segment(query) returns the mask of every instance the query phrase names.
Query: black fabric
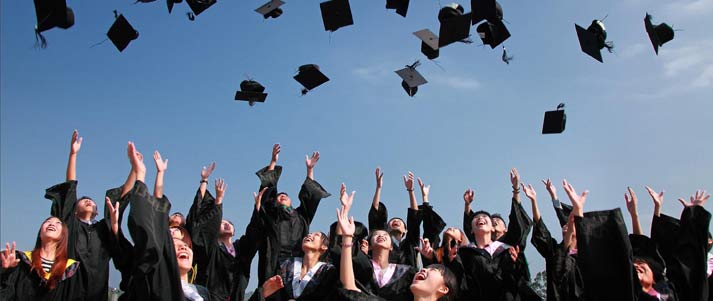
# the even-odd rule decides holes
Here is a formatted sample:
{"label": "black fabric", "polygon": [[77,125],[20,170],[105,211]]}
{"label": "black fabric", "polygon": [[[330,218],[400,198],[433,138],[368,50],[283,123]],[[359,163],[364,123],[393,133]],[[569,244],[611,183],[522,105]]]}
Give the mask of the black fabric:
{"label": "black fabric", "polygon": [[570,214],[572,210],[572,206],[567,204],[562,203],[558,200],[553,200],[553,206],[555,210],[558,220],[560,224],[560,227],[564,227],[567,223]]}
{"label": "black fabric", "polygon": [[338,296],[337,300],[344,301],[386,301],[386,299],[370,294],[363,292],[356,291],[339,288],[338,291]]}
{"label": "black fabric", "polygon": [[[406,227],[407,233],[399,243],[392,235],[392,246],[393,250],[390,252],[389,259],[390,263],[404,264],[416,267],[418,252],[414,249],[420,244],[420,229],[421,223],[424,218],[424,213],[419,210],[408,208],[407,213]],[[383,203],[379,203],[379,208],[375,210],[373,206],[370,209],[368,216],[370,233],[375,230],[383,230],[388,232],[388,227],[387,223],[388,215],[388,211],[386,207]],[[430,212],[433,213],[432,209]]]}
{"label": "black fabric", "polygon": [[459,248],[455,261],[446,261],[446,266],[451,269],[459,280],[461,293],[458,300],[509,300],[518,294],[516,271],[517,267],[517,263],[512,261],[507,250],[510,246],[504,245],[491,256],[486,250],[477,248],[473,244]]}
{"label": "black fabric", "polygon": [[583,280],[576,262],[576,255],[570,255],[563,243],[557,243],[548,230],[545,224],[541,220],[535,221],[533,233],[531,241],[541,256],[545,259],[547,283],[547,300],[552,301],[569,300],[573,301],[580,300],[584,300],[584,285]]}
{"label": "black fabric", "polygon": [[46,189],[45,198],[52,201],[51,210],[51,215],[61,219],[68,231],[68,243],[67,253],[68,257],[80,261],[82,266],[77,277],[84,288],[85,300],[98,300],[106,297],[108,293],[109,271],[109,262],[113,255],[116,255],[115,239],[110,229],[110,220],[109,216],[91,225],[83,222],[74,215],[78,201],[76,192],[78,181],[67,181]]}
{"label": "black fabric", "polygon": [[436,246],[440,245],[440,233],[445,229],[446,225],[445,221],[441,217],[433,208],[430,204],[427,202],[419,206],[419,212],[421,212],[423,217],[423,238],[428,238],[432,246]]}
{"label": "black fabric", "polygon": [[410,290],[410,286],[417,271],[414,267],[408,265],[398,264],[396,265],[394,274],[390,280],[382,287],[379,286],[374,277],[374,269],[370,261],[368,267],[370,277],[368,281],[364,283],[363,289],[376,296],[378,296],[386,300],[401,301],[408,301],[413,300],[413,295]]}
{"label": "black fabric", "polygon": [[16,250],[16,258],[21,260],[17,266],[10,269],[3,269],[0,265],[0,300],[15,301],[23,300],[44,301],[70,301],[88,300],[83,289],[83,285],[78,272],[81,263],[77,262],[67,267],[63,276],[63,280],[59,281],[54,289],[48,290],[46,286],[46,280],[40,277],[32,270],[31,259],[22,252]]}
{"label": "black fabric", "polygon": [[[363,253],[358,246],[362,239],[368,239],[368,232],[365,227],[361,222],[355,221],[356,230],[353,239],[352,258],[355,281],[358,283],[365,283],[369,281],[373,272],[370,268],[371,262],[367,254]],[[340,264],[342,248],[342,236],[336,234],[337,223],[336,222],[331,225],[329,235],[329,243],[327,257],[327,261],[333,265],[337,271],[340,271]]]}
{"label": "black fabric", "polygon": [[577,262],[585,284],[585,300],[606,300],[614,296],[619,300],[635,300],[634,279],[632,256],[632,249],[629,241],[625,224],[619,208],[613,210],[589,212],[585,213],[583,217],[575,217],[578,255]]}

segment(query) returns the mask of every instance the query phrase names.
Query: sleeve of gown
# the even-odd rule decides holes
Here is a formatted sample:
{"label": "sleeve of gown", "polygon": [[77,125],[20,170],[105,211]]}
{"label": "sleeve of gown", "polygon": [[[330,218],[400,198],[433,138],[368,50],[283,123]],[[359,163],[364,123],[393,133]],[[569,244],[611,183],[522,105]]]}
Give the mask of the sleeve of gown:
{"label": "sleeve of gown", "polygon": [[[20,262],[15,268],[5,269],[0,266],[0,300],[18,300],[18,297],[21,297],[22,292],[17,292],[17,281],[20,276],[19,274],[24,272],[20,269],[27,268],[23,266],[25,262]],[[17,257],[18,259],[20,255],[18,253]]]}
{"label": "sleeve of gown", "polygon": [[674,262],[669,264],[671,279],[675,284],[681,300],[698,300],[702,301],[708,299],[707,266],[707,235],[711,217],[710,213],[700,206],[691,206],[685,208],[682,213],[680,221],[680,226],[674,251]]}
{"label": "sleeve of gown", "polygon": [[555,248],[557,247],[557,242],[552,237],[542,219],[538,220],[540,221],[535,221],[534,226],[533,234],[531,238],[531,242],[542,257],[547,260],[553,256]]}
{"label": "sleeve of gown", "polygon": [[207,266],[208,256],[212,253],[212,249],[217,247],[217,239],[220,232],[220,227],[222,220],[223,213],[222,204],[218,205],[214,204],[205,207],[204,210],[197,215],[193,221],[193,230],[191,238],[193,243],[193,246],[195,262],[200,266]]}
{"label": "sleeve of gown", "polygon": [[193,229],[196,225],[197,221],[201,215],[205,214],[204,211],[211,210],[214,205],[215,199],[207,188],[203,197],[201,197],[200,189],[198,189],[195,196],[190,208],[186,217],[186,223],[185,227],[187,231],[193,235]]}
{"label": "sleeve of gown", "polygon": [[665,262],[674,262],[675,248],[680,227],[680,221],[676,218],[664,214],[660,214],[660,216],[654,216],[652,221],[651,230],[651,238],[658,245],[659,251],[664,259]]}
{"label": "sleeve of gown", "polygon": [[424,203],[423,205],[419,206],[419,210],[422,214],[423,218],[423,237],[428,238],[432,246],[436,246],[440,245],[440,236],[441,232],[445,229],[446,224],[445,222],[429,203]]}
{"label": "sleeve of gown", "polygon": [[387,228],[386,226],[388,215],[388,209],[383,203],[379,202],[378,208],[376,209],[371,205],[368,214],[369,231],[378,230],[382,230]]}
{"label": "sleeve of gown", "polygon": [[306,178],[303,184],[299,193],[300,206],[296,209],[305,219],[308,225],[310,224],[315,215],[321,200],[322,199],[330,196],[331,194],[326,191],[318,182],[313,180],[309,178]]}
{"label": "sleeve of gown", "polygon": [[527,237],[532,227],[532,221],[520,203],[519,203],[513,198],[511,202],[511,210],[509,216],[508,232],[499,240],[511,246],[519,246],[522,250],[527,244]]}
{"label": "sleeve of gown", "polygon": [[[145,184],[140,181],[136,181],[134,188],[129,194],[130,203],[131,205],[129,213],[128,227],[134,244],[134,252],[136,263],[136,268],[142,273],[147,273],[153,269],[159,262],[163,248],[162,244],[162,240],[158,238],[160,234],[153,219],[157,216],[154,208],[156,201],[151,197]],[[165,214],[166,220],[169,216]]]}
{"label": "sleeve of gown", "polygon": [[263,195],[262,206],[267,213],[271,215],[275,214],[276,206],[276,199],[278,191],[277,189],[282,170],[282,166],[278,165],[272,170],[268,170],[267,166],[263,168],[256,172],[256,174],[260,181],[260,187],[258,191],[260,191],[264,188],[268,188]]}
{"label": "sleeve of gown", "polygon": [[463,217],[463,231],[465,232],[466,236],[471,242],[475,242],[475,238],[472,232],[472,221],[474,217],[474,212],[471,210],[467,213],[464,212]]}
{"label": "sleeve of gown", "polygon": [[52,201],[51,210],[50,214],[61,219],[65,223],[73,217],[77,198],[76,191],[77,185],[77,181],[69,181],[58,184],[46,189],[45,199]]}

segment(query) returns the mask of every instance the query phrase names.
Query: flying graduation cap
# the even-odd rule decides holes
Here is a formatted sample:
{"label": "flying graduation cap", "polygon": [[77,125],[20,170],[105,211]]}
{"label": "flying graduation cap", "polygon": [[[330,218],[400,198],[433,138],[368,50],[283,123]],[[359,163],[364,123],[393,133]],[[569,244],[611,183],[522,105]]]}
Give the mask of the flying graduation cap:
{"label": "flying graduation cap", "polygon": [[439,57],[439,41],[438,37],[432,32],[428,29],[423,29],[413,33],[416,36],[421,40],[421,52],[430,60],[432,60]]}
{"label": "flying graduation cap", "polygon": [[405,18],[407,14],[409,4],[410,0],[386,0],[386,9],[395,9],[397,14],[398,14]]}
{"label": "flying graduation cap", "polygon": [[600,50],[606,48],[611,53],[614,47],[613,42],[609,41],[606,41],[607,34],[603,22],[595,19],[586,30],[582,27],[576,24],[575,25],[576,30],[581,49],[585,53],[597,60],[603,63],[603,59]]}
{"label": "flying graduation cap", "polygon": [[320,7],[325,30],[328,31],[333,32],[342,27],[353,25],[352,15],[349,2],[348,0],[330,0],[325,2],[320,3]]}
{"label": "flying graduation cap", "polygon": [[236,91],[235,100],[249,101],[248,102],[250,106],[254,106],[255,102],[265,102],[266,98],[268,94],[264,93],[265,87],[259,83],[253,80],[243,80],[240,85],[240,91]]}
{"label": "flying graduation cap", "polygon": [[652,24],[652,16],[647,13],[644,20],[646,30],[650,40],[652,44],[656,54],[658,55],[658,49],[664,44],[674,38],[674,31],[672,27],[665,23],[661,23],[657,25]]}
{"label": "flying graduation cap", "polygon": [[418,86],[422,85],[427,83],[427,80],[415,69],[421,64],[418,60],[411,65],[407,65],[405,68],[395,71],[398,76],[402,78],[402,87],[408,95],[412,97],[416,94],[418,90]]}
{"label": "flying graduation cap", "polygon": [[277,18],[283,14],[283,10],[279,7],[285,4],[285,2],[280,0],[270,0],[270,1],[261,6],[254,11],[262,15],[264,19],[270,18]]}
{"label": "flying graduation cap", "polygon": [[501,5],[497,1],[493,0],[471,0],[472,18],[471,24],[475,25],[479,23],[484,20],[492,22],[502,20],[503,16],[503,11]]}
{"label": "flying graduation cap", "polygon": [[564,110],[565,104],[561,102],[554,111],[549,111],[545,112],[543,126],[542,130],[542,134],[557,134],[561,133],[565,130],[566,120],[566,115]]}
{"label": "flying graduation cap", "polygon": [[121,52],[128,46],[130,42],[138,38],[139,34],[122,14],[117,15],[117,11],[114,11],[115,16],[115,20],[110,28],[107,33],[108,37],[118,50]]}
{"label": "flying graduation cap", "polygon": [[458,4],[454,3],[443,7],[439,10],[438,18],[440,23],[438,43],[439,48],[441,48],[456,42],[460,41],[468,43],[469,42],[468,38],[470,34],[471,18],[471,13],[465,14],[462,6]]}
{"label": "flying graduation cap", "polygon": [[75,21],[73,10],[68,7],[65,0],[34,0],[37,22],[35,30],[36,39],[39,39],[40,47],[45,48],[46,46],[46,40],[41,33],[52,28],[57,27],[64,29],[67,29],[73,26]]}
{"label": "flying graduation cap", "polygon": [[329,81],[329,78],[325,75],[319,70],[319,66],[315,64],[307,64],[299,67],[298,72],[293,78],[301,84],[304,88],[301,92],[303,96],[309,91]]}
{"label": "flying graduation cap", "polygon": [[167,0],[167,5],[169,14],[171,13],[173,8],[174,4],[180,3],[183,1],[181,0]]}
{"label": "flying graduation cap", "polygon": [[486,45],[490,45],[493,50],[511,36],[505,25],[502,20],[492,21],[488,21],[481,23],[476,29],[480,37],[482,42]]}
{"label": "flying graduation cap", "polygon": [[196,16],[197,16],[204,11],[217,2],[217,0],[186,0],[186,1],[191,9],[195,15]]}

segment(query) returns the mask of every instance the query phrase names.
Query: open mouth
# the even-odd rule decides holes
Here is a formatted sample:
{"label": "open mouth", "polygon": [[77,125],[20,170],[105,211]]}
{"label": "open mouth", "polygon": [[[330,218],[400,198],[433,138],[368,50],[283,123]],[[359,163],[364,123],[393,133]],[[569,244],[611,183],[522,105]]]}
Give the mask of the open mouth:
{"label": "open mouth", "polygon": [[57,229],[56,226],[52,225],[49,225],[47,228],[48,233],[50,231],[54,232],[58,230]]}
{"label": "open mouth", "polygon": [[428,279],[427,278],[427,273],[424,271],[422,271],[418,273],[414,276],[414,281],[419,281]]}
{"label": "open mouth", "polygon": [[478,226],[483,226],[487,224],[484,220],[480,220],[475,224]]}
{"label": "open mouth", "polygon": [[177,258],[180,260],[186,260],[190,259],[190,257],[188,253],[186,252],[179,252]]}
{"label": "open mouth", "polygon": [[386,242],[386,238],[383,236],[379,236],[378,238],[377,236],[376,242],[379,243]]}
{"label": "open mouth", "polygon": [[313,238],[309,236],[307,238],[306,236],[303,240],[303,242],[312,242],[313,240]]}

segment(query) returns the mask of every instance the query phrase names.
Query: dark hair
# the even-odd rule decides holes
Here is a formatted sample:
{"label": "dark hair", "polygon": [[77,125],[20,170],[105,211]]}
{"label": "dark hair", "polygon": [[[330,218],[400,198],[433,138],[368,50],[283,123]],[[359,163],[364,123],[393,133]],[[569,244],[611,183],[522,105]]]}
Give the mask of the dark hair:
{"label": "dark hair", "polygon": [[77,203],[78,202],[82,200],[87,199],[93,202],[94,204],[94,208],[92,214],[91,219],[95,219],[98,214],[98,211],[96,203],[91,197],[87,196],[81,196],[81,197],[77,199]]}
{"label": "dark hair", "polygon": [[454,301],[458,295],[458,290],[459,286],[457,278],[453,272],[445,266],[441,264],[432,264],[426,267],[428,269],[433,269],[439,271],[442,276],[444,280],[444,284],[448,287],[448,293],[437,300],[439,301]]}
{"label": "dark hair", "polygon": [[506,227],[507,227],[507,223],[506,223],[504,218],[499,214],[497,213],[490,215],[491,219],[491,220],[497,218],[501,220],[502,220]]}
{"label": "dark hair", "polygon": [[[183,227],[186,223],[186,219],[184,215],[182,213],[178,212],[175,212],[170,215],[169,216],[169,227]],[[175,215],[176,215],[180,216],[181,220],[181,223],[177,225],[175,223],[173,224],[170,223],[170,219]]]}
{"label": "dark hair", "polygon": [[[171,226],[170,229],[178,229],[182,234],[183,238],[179,240],[181,240],[184,242],[192,249],[192,241],[191,237],[189,233],[185,228],[178,226]],[[173,238],[173,237],[171,238],[176,239],[178,238]]]}
{"label": "dark hair", "polygon": [[322,240],[322,245],[328,247],[329,245],[330,240],[328,235],[323,232],[320,231],[321,236]]}
{"label": "dark hair", "polygon": [[66,264],[68,260],[67,255],[68,233],[67,227],[58,217],[48,217],[41,225],[37,235],[35,246],[31,254],[32,264],[32,269],[41,279],[45,279],[44,277],[45,273],[42,266],[42,259],[40,253],[41,253],[42,243],[41,239],[42,225],[50,219],[53,218],[57,218],[62,224],[61,236],[56,248],[54,261],[49,272],[50,276],[48,280],[45,284],[49,290],[56,288],[57,284],[61,281],[66,268]]}

